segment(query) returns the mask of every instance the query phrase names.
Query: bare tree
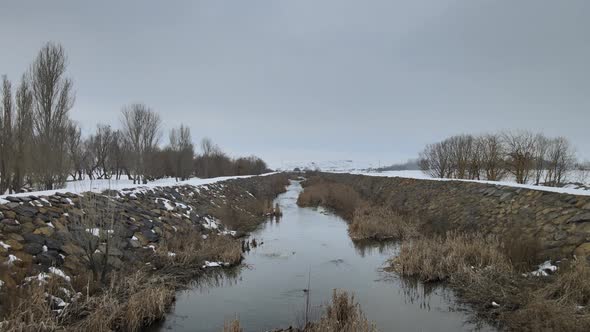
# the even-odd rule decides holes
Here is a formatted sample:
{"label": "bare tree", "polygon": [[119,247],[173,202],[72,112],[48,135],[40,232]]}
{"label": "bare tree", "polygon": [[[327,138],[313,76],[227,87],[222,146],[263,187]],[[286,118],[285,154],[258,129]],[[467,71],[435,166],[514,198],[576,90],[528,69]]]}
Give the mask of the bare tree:
{"label": "bare tree", "polygon": [[486,135],[481,138],[481,161],[483,170],[485,173],[486,179],[492,181],[497,181],[502,179],[505,174],[504,147],[500,136],[496,134],[489,134],[491,135]]}
{"label": "bare tree", "polygon": [[424,172],[435,178],[444,178],[450,176],[451,172],[450,149],[447,141],[427,145],[424,150],[420,155],[419,160],[421,168]]}
{"label": "bare tree", "polygon": [[83,215],[74,219],[68,226],[73,239],[84,251],[85,260],[88,265],[89,269],[93,272],[94,280],[104,283],[111,264],[110,259],[114,251],[121,248],[121,224],[115,222],[116,216],[116,204],[111,197],[87,192],[80,199],[80,203]]}
{"label": "bare tree", "polygon": [[90,174],[91,178],[95,177],[99,179],[107,178],[106,179],[111,177],[109,166],[110,162],[112,145],[114,137],[113,131],[109,125],[98,124],[96,133],[89,138],[88,145],[89,153],[92,159],[90,165],[95,174]]}
{"label": "bare tree", "polygon": [[543,176],[543,174],[546,168],[546,161],[548,146],[548,139],[542,134],[537,134],[534,139],[533,150],[533,159],[535,182],[536,185],[539,185]]}
{"label": "bare tree", "polygon": [[145,173],[146,162],[150,153],[156,149],[161,133],[160,129],[161,125],[160,116],[144,104],[133,104],[122,109],[122,119],[123,133],[131,149],[131,157],[133,160],[133,177],[134,183],[143,181],[145,184],[147,180]]}
{"label": "bare tree", "polygon": [[25,178],[30,176],[33,166],[32,162],[33,144],[33,96],[27,78],[23,75],[21,82],[16,92],[15,105],[16,103],[16,116],[14,132],[14,139],[15,159],[13,175],[13,182],[12,186],[15,191],[20,191],[25,183]]}
{"label": "bare tree", "polygon": [[519,131],[517,132],[504,132],[503,137],[504,143],[506,147],[508,171],[514,175],[516,183],[524,184],[528,182],[534,163],[535,135],[527,131]]}
{"label": "bare tree", "polygon": [[69,122],[68,113],[74,103],[73,83],[71,79],[65,77],[67,66],[67,60],[65,52],[61,44],[47,43],[40,51],[30,70],[31,87],[34,100],[34,127],[36,134],[36,145],[38,149],[35,154],[36,158],[35,164],[39,166],[35,169],[40,181],[45,189],[53,189],[56,185],[61,184],[66,180],[68,171],[66,153],[65,136]]}
{"label": "bare tree", "polygon": [[13,159],[14,152],[13,149],[13,138],[12,134],[13,124],[13,111],[12,88],[11,83],[4,74],[2,77],[2,112],[0,112],[0,124],[2,131],[1,130],[0,147],[0,195],[8,190],[12,193],[11,183]]}
{"label": "bare tree", "polygon": [[562,136],[554,139],[549,140],[547,158],[547,168],[545,181],[547,185],[556,186],[563,184],[566,180],[567,174],[574,168],[576,161],[573,148],[568,140]]}
{"label": "bare tree", "polygon": [[79,126],[71,120],[66,130],[66,137],[67,151],[70,162],[69,172],[73,180],[82,180],[86,158],[86,154],[84,149],[83,142],[81,136],[81,130]]}
{"label": "bare tree", "polygon": [[194,148],[191,137],[190,128],[181,125],[178,129],[175,128],[171,130],[169,140],[170,138],[170,145],[173,155],[174,172],[177,182],[178,179],[185,180],[189,178],[192,172],[192,167],[194,155]]}

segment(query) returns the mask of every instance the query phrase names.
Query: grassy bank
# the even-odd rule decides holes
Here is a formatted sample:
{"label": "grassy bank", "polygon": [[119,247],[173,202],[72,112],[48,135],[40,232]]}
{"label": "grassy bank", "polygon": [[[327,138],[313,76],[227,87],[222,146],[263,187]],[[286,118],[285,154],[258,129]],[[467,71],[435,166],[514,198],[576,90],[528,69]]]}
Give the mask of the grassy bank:
{"label": "grassy bank", "polygon": [[[400,240],[400,254],[390,260],[390,269],[402,276],[430,283],[444,282],[456,291],[460,300],[472,306],[478,317],[499,328],[517,331],[590,331],[590,267],[585,259],[577,260],[573,257],[561,261],[557,271],[535,271],[538,264],[549,258],[543,256],[539,240],[526,234],[516,225],[502,236],[483,235],[476,225],[460,230],[453,228],[445,215],[423,218],[410,210],[395,208],[406,204],[381,200],[369,191],[359,192],[350,184],[334,182],[318,176],[311,176],[308,181],[298,201],[299,206],[326,206],[349,221],[349,234],[353,240]],[[383,189],[376,184],[372,190],[379,191]]]}
{"label": "grassy bank", "polygon": [[[135,194],[115,200],[103,195],[87,195],[79,202],[68,203],[74,210],[68,217],[83,216],[76,219],[65,219],[64,226],[54,220],[57,231],[51,231],[63,239],[59,251],[63,260],[58,265],[44,266],[20,251],[23,246],[18,241],[6,240],[10,245],[3,244],[10,250],[9,263],[0,264],[0,280],[9,280],[0,284],[0,331],[138,331],[163,318],[174,301],[176,292],[194,282],[206,282],[218,276],[219,269],[238,265],[242,259],[241,242],[232,230],[250,230],[267,218],[265,210],[269,201],[285,190],[288,179],[284,174],[227,182],[222,186],[192,189],[185,187],[179,189],[182,195],[174,189],[163,189],[157,193]],[[185,200],[175,201],[171,192]],[[141,232],[134,223],[145,225]],[[40,246],[40,252],[54,249]],[[25,248],[32,245],[21,238]],[[27,235],[27,239],[40,237]],[[12,233],[11,238],[19,238]]]}

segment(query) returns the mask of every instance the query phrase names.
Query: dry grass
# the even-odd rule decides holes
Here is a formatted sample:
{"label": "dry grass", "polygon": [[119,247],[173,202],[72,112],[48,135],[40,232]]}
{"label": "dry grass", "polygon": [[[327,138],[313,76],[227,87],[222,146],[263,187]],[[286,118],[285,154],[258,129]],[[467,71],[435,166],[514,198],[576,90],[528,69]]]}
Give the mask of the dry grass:
{"label": "dry grass", "polygon": [[326,182],[320,182],[306,186],[304,190],[299,196],[297,202],[298,205],[304,207],[312,207],[323,206],[331,209],[346,219],[351,220],[357,207],[362,201],[358,193],[351,187],[343,184]]}
{"label": "dry grass", "polygon": [[224,325],[222,332],[243,332],[243,330],[240,325],[240,323],[238,319],[235,319],[229,322],[225,322]]}
{"label": "dry grass", "polygon": [[418,235],[417,230],[417,221],[408,217],[404,217],[390,209],[382,207],[374,207],[362,206],[356,209],[348,229],[350,237],[354,240],[378,240],[378,241],[390,239],[399,240],[409,239]]}
{"label": "dry grass", "polygon": [[162,318],[174,300],[176,285],[173,279],[151,276],[143,271],[139,271],[130,275],[121,275],[113,277],[108,288],[98,295],[83,299],[69,310],[69,314],[74,322],[71,326],[74,330],[101,331],[121,330],[126,331],[138,331],[142,328]]}
{"label": "dry grass", "polygon": [[326,307],[326,311],[319,321],[312,323],[303,330],[306,332],[371,332],[376,331],[376,326],[370,322],[368,320],[362,311],[359,304],[354,300],[354,295],[350,295],[345,291],[340,291],[334,290],[332,297],[332,303]]}
{"label": "dry grass", "polygon": [[402,244],[399,255],[392,259],[393,266],[401,275],[406,276],[416,277],[425,282],[446,280],[458,274],[483,269],[507,272],[512,271],[512,267],[506,257],[500,250],[500,242],[494,237],[486,237],[476,234],[449,233],[446,237],[418,238]]}
{"label": "dry grass", "polygon": [[229,236],[210,234],[204,240],[201,233],[191,228],[164,236],[156,250],[156,260],[152,263],[172,267],[180,267],[184,269],[201,266],[205,260],[212,261],[219,261],[233,265],[238,264],[242,259],[241,245],[240,241]]}
{"label": "dry grass", "polygon": [[[464,234],[450,233],[445,237],[418,238],[403,244],[398,257],[392,259],[393,269],[403,276],[415,277],[424,282],[439,281],[448,281],[462,301],[470,304],[476,309],[479,316],[503,328],[516,331],[590,331],[590,268],[586,261],[576,261],[569,264],[563,264],[556,275],[547,277],[528,277],[519,272],[519,266],[514,266],[504,244],[493,237],[486,237],[472,233]],[[492,302],[500,305],[492,306]]]}

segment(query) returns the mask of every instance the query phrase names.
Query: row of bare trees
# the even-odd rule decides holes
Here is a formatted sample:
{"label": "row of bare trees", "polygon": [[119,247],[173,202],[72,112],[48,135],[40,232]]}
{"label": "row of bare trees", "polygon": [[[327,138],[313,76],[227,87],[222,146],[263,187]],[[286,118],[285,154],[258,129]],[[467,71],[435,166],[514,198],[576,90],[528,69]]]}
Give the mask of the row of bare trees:
{"label": "row of bare trees", "polygon": [[510,177],[520,184],[530,183],[557,186],[563,185],[567,180],[568,173],[576,167],[576,159],[574,150],[570,142],[564,137],[549,138],[540,133],[534,133],[527,131],[506,131],[506,132],[476,136],[470,135],[460,135],[450,137],[440,142],[427,145],[420,155],[420,164],[423,171],[434,177],[443,178],[469,179],[498,181]]}
{"label": "row of bare trees", "polygon": [[259,174],[267,171],[267,165],[260,159],[255,157],[232,159],[209,139],[204,139],[201,145],[202,154],[196,155],[189,127],[181,126],[170,131],[168,145],[160,147],[162,132],[162,120],[159,114],[144,104],[138,103],[126,106],[122,109],[120,129],[113,129],[110,125],[102,124],[98,125],[95,132],[85,138],[79,125],[70,119],[69,113],[74,104],[73,81],[65,75],[68,62],[63,46],[48,42],[39,52],[36,58],[15,89],[6,76],[2,77],[0,100],[0,194],[21,191],[25,188],[49,190],[62,187],[67,179],[119,179],[124,175],[138,184],[163,177],[174,177],[180,181],[192,176],[207,177],[230,175]]}
{"label": "row of bare trees", "polygon": [[59,45],[48,43],[40,51],[28,70],[22,77],[13,97],[13,86],[6,76],[2,76],[2,93],[0,120],[0,192],[15,191],[19,189],[26,183],[34,182],[44,189],[52,189],[57,185],[64,182],[67,177],[67,165],[65,137],[71,123],[69,112],[74,103],[73,81],[65,76],[67,61],[64,49]]}

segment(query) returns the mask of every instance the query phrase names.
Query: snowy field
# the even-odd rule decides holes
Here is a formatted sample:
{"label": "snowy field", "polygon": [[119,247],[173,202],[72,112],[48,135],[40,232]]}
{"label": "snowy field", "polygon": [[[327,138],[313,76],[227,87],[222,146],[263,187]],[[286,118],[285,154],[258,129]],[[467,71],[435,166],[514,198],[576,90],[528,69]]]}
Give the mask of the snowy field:
{"label": "snowy field", "polygon": [[[194,178],[184,181],[177,181],[173,178],[169,178],[161,179],[144,184],[133,184],[133,181],[126,178],[119,180],[92,180],[70,181],[66,182],[66,187],[62,189],[43,191],[39,191],[0,196],[0,203],[6,203],[5,196],[27,196],[31,195],[40,196],[48,196],[57,193],[62,193],[69,192],[73,193],[92,192],[102,192],[106,190],[120,190],[128,188],[147,189],[157,187],[166,187],[182,185],[190,185],[197,186],[204,185],[232,179],[244,178],[248,178],[253,176],[228,176],[228,177],[206,178],[208,179]],[[273,173],[268,173],[260,176],[275,174]]]}
{"label": "snowy field", "polygon": [[[590,190],[574,188],[578,186],[570,185],[560,188],[542,186],[538,186],[531,184],[518,184],[512,181],[496,181],[474,180],[447,179],[437,178],[433,178],[419,170],[410,170],[408,171],[392,171],[378,172],[366,171],[344,172],[345,173],[357,174],[371,176],[394,177],[440,181],[456,181],[473,182],[507,186],[537,190],[578,195],[583,195],[590,196]],[[574,174],[569,177],[572,181],[583,183],[590,186],[589,182],[590,180],[586,174]]]}

